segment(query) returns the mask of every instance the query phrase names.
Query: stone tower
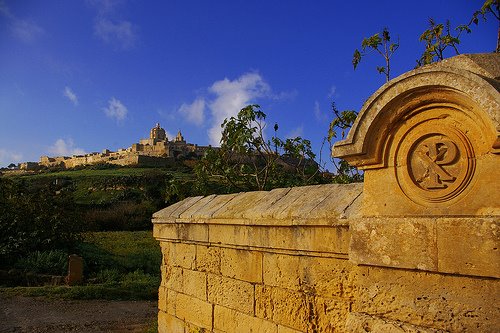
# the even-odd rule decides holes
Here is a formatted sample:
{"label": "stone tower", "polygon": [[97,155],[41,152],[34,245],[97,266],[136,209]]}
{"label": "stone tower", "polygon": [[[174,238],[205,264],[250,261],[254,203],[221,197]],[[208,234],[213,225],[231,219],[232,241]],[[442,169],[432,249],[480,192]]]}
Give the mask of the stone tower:
{"label": "stone tower", "polygon": [[178,143],[186,143],[186,141],[185,141],[183,136],[182,135],[181,131],[179,130],[175,138],[175,142]]}

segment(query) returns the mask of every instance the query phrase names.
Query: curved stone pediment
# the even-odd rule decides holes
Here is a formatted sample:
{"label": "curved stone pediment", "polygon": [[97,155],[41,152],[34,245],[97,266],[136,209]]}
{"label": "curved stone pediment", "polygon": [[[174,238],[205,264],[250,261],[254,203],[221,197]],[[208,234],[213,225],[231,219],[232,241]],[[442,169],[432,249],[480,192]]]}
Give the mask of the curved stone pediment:
{"label": "curved stone pediment", "polygon": [[500,148],[500,54],[461,55],[442,62],[416,69],[388,82],[366,101],[346,140],[337,143],[333,150],[334,157],[345,159],[352,165],[365,170],[365,193],[364,216],[383,215],[500,215],[499,199],[498,168]]}

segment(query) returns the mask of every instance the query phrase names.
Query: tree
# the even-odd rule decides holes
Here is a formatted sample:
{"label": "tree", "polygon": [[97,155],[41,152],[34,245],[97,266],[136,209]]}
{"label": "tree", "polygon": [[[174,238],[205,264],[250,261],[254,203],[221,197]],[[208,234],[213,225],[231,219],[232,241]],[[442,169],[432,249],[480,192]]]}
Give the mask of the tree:
{"label": "tree", "polygon": [[385,61],[385,66],[377,66],[377,71],[381,74],[385,74],[387,83],[390,79],[390,60],[395,51],[399,48],[399,39],[397,43],[391,43],[391,39],[390,34],[388,28],[384,28],[382,33],[377,33],[368,38],[364,38],[362,42],[362,52],[356,49],[353,55],[352,63],[355,70],[356,69],[362,58],[367,53],[367,49],[371,49],[375,51],[383,57]]}
{"label": "tree", "polygon": [[260,110],[260,105],[248,105],[239,111],[236,117],[225,119],[222,125],[221,147],[217,149],[210,149],[196,166],[195,170],[199,183],[207,183],[209,179],[217,179],[225,183],[229,191],[248,190],[267,190],[272,188],[295,185],[302,185],[317,182],[317,176],[319,172],[319,166],[314,160],[315,156],[312,151],[310,141],[299,137],[291,139],[283,140],[277,137],[278,125],[274,125],[275,134],[271,140],[266,140],[264,134],[266,114]]}
{"label": "tree", "polygon": [[458,46],[460,42],[460,35],[465,31],[470,34],[471,30],[468,25],[461,25],[454,29],[456,34],[452,35],[452,31],[450,28],[450,22],[448,19],[445,24],[437,24],[432,17],[429,20],[429,28],[423,32],[419,38],[419,40],[425,42],[425,49],[419,60],[417,60],[417,67],[429,64],[434,62],[443,60],[444,58],[445,50],[451,48],[457,56],[459,53]]}
{"label": "tree", "polygon": [[[328,135],[326,139],[328,143],[330,152],[332,151],[334,138],[337,138],[340,130],[341,139],[344,139],[347,133],[346,130],[349,130],[354,122],[358,114],[355,110],[349,110],[339,111],[336,106],[335,102],[332,102],[331,106],[334,117],[329,126]],[[331,160],[337,170],[333,180],[336,183],[345,183],[358,182],[363,180],[363,175],[360,171],[353,167],[343,160],[338,160],[330,156]]]}
{"label": "tree", "polygon": [[457,26],[453,31],[450,27],[450,22],[448,19],[443,25],[442,23],[438,24],[431,17],[429,20],[429,28],[422,33],[419,40],[425,42],[425,49],[419,60],[417,60],[417,67],[429,64],[434,62],[443,60],[445,57],[445,51],[451,48],[456,55],[460,54],[458,47],[460,43],[460,37],[463,32],[470,33],[472,24],[478,25],[480,16],[484,20],[486,20],[486,16],[489,12],[496,18],[499,24],[497,39],[497,44],[495,52],[500,52],[500,0],[486,0],[481,8],[473,13],[472,17],[468,23]]}
{"label": "tree", "polygon": [[19,257],[34,251],[41,251],[59,249],[69,249],[79,237],[79,233],[82,229],[82,225],[77,217],[73,196],[72,189],[58,190],[50,182],[34,186],[24,181],[16,181],[3,177],[0,180],[0,265],[7,265],[16,261]]}
{"label": "tree", "polygon": [[486,0],[483,4],[483,6],[473,14],[471,21],[469,24],[469,26],[473,23],[478,26],[480,16],[484,20],[486,20],[486,16],[489,12],[496,18],[499,24],[497,36],[497,43],[495,52],[498,53],[500,52],[500,0]]}

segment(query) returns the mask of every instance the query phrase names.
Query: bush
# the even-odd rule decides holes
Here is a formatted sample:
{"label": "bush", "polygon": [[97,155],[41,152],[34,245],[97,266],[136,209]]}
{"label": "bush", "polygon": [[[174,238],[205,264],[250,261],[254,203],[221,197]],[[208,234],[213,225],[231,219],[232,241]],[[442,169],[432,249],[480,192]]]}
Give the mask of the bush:
{"label": "bush", "polygon": [[59,250],[52,250],[48,251],[36,251],[27,255],[26,257],[20,259],[15,265],[15,267],[24,271],[29,272],[41,274],[62,275],[66,275],[68,267],[68,255],[65,251]]}

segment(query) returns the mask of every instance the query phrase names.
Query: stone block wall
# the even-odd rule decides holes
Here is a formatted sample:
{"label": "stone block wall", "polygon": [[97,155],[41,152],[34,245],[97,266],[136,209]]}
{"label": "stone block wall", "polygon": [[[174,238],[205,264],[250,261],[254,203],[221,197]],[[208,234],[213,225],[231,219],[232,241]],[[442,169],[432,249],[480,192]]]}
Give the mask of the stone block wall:
{"label": "stone block wall", "polygon": [[[154,214],[154,236],[160,240],[163,258],[158,317],[160,332],[354,332],[495,332],[499,325],[499,271],[497,219],[492,217],[473,221],[469,218],[436,219],[432,218],[367,218],[356,215],[363,200],[361,184],[326,185],[229,195],[189,198]],[[468,226],[468,233],[452,233],[445,226],[458,227]],[[465,243],[465,251],[456,252]]]}
{"label": "stone block wall", "polygon": [[232,332],[277,332],[336,331],[344,326],[347,314],[353,303],[354,292],[353,277],[350,273],[352,265],[344,259],[299,256],[203,245],[186,245],[179,243],[168,243],[162,247],[164,255],[171,259],[171,254],[181,248],[192,255],[188,260],[172,260],[169,264],[165,264],[162,273],[164,278],[160,288],[159,319],[166,324],[161,326],[164,332],[184,332],[184,327],[199,328],[209,331]]}

